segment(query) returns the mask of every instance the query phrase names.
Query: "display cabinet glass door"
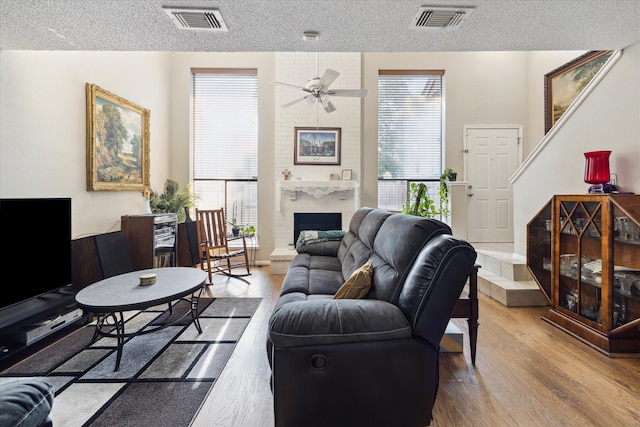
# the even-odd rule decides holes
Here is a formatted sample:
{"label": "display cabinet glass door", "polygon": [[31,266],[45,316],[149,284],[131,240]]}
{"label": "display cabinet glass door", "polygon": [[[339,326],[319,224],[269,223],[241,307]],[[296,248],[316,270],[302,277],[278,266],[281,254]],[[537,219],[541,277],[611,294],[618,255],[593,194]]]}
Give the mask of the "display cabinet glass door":
{"label": "display cabinet glass door", "polygon": [[[631,194],[589,194],[585,195],[555,195],[527,225],[527,266],[543,293],[548,294],[551,307],[543,318],[553,324],[609,355],[620,354],[640,354],[640,196]],[[552,260],[548,271],[548,258]],[[552,229],[547,232],[549,221]]]}
{"label": "display cabinet glass door", "polygon": [[613,258],[615,262],[613,268],[613,291],[612,300],[613,304],[611,324],[613,328],[619,328],[623,332],[631,322],[640,318],[640,263],[638,255],[640,251],[640,218],[635,217],[632,212],[625,212],[624,207],[614,203],[612,207],[613,235]]}
{"label": "display cabinet glass door", "polygon": [[535,279],[546,298],[551,303],[553,297],[552,286],[552,231],[553,227],[552,218],[552,204],[550,200],[527,225],[527,266],[529,271]]}
{"label": "display cabinet glass door", "polygon": [[595,196],[582,201],[560,200],[558,204],[559,236],[559,256],[554,260],[557,264],[558,278],[556,301],[559,309],[570,315],[579,317],[581,321],[599,330],[605,331],[608,326],[608,294],[602,292],[602,284],[603,276],[608,274],[609,255],[607,251],[607,245],[602,244],[607,238],[608,229],[602,225],[607,223],[603,218],[603,204],[608,200],[603,196]]}

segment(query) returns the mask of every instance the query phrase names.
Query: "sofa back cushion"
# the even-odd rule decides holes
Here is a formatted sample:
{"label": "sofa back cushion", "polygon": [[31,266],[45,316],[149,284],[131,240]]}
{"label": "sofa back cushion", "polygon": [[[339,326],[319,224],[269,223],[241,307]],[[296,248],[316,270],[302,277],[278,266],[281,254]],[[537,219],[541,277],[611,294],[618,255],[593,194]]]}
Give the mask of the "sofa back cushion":
{"label": "sofa back cushion", "polygon": [[438,220],[397,213],[388,217],[380,227],[375,237],[371,258],[374,268],[371,288],[368,297],[395,303],[398,298],[406,276],[417,255],[424,246],[436,236],[446,233],[451,233],[450,227]]}
{"label": "sofa back cushion", "polygon": [[444,331],[476,260],[476,251],[468,242],[458,239],[448,234],[444,234],[430,240],[419,253],[407,276],[398,299],[397,305],[405,315],[411,325],[413,333],[437,347]]}
{"label": "sofa back cushion", "polygon": [[361,208],[355,212],[350,223],[348,231],[342,240],[337,255],[342,267],[343,279],[348,279],[355,270],[360,267],[368,261],[373,251],[373,243],[376,235],[381,226],[388,217],[392,215],[390,212],[379,209],[365,208]]}

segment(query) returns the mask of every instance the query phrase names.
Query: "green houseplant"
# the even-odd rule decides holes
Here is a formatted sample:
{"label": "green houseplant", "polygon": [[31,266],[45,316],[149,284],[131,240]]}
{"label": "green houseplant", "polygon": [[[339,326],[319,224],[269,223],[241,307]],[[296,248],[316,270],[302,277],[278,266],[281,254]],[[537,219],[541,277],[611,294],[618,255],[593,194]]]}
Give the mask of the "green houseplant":
{"label": "green houseplant", "polygon": [[403,207],[402,211],[403,213],[431,218],[435,217],[438,213],[435,207],[434,200],[430,197],[426,184],[422,183],[414,183],[416,182],[410,184],[409,196]]}
{"label": "green houseplant", "polygon": [[424,183],[411,183],[409,192],[409,196],[402,209],[403,213],[430,218],[448,218],[449,214],[448,201],[448,189],[447,180],[441,178],[440,184],[438,190],[438,196],[440,200],[439,206],[436,206],[436,202],[429,194],[428,186]]}
{"label": "green houseplant", "polygon": [[441,175],[440,180],[442,181],[456,181],[457,179],[457,172],[450,168],[446,168]]}
{"label": "green houseplant", "polygon": [[242,235],[245,236],[250,237],[256,232],[256,228],[254,226],[250,225],[243,225],[232,222],[227,222],[231,227],[232,235],[235,237]]}
{"label": "green houseplant", "polygon": [[167,179],[164,185],[163,192],[159,193],[152,190],[149,196],[149,202],[152,213],[176,213],[178,216],[178,222],[184,222],[186,219],[186,213],[185,208],[189,209],[195,206],[195,201],[197,200],[197,196],[191,193],[189,185],[185,186],[181,192],[177,181],[171,179]]}
{"label": "green houseplant", "polygon": [[457,172],[450,168],[446,168],[443,172],[440,177],[439,195],[441,208],[440,210],[442,215],[446,218],[449,216],[448,199],[449,195],[448,188],[448,182],[457,181]]}

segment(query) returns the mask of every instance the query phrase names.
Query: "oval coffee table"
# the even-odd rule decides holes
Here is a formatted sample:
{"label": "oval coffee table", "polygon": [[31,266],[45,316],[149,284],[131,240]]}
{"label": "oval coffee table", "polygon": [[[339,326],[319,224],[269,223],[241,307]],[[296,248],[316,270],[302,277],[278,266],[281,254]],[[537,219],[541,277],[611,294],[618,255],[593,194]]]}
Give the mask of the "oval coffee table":
{"label": "oval coffee table", "polygon": [[[87,311],[98,314],[95,331],[92,344],[99,336],[117,338],[117,357],[114,371],[118,371],[120,363],[125,339],[159,330],[171,325],[190,314],[199,333],[202,332],[197,312],[198,302],[206,281],[207,275],[204,271],[190,267],[171,267],[140,270],[126,273],[101,280],[80,290],[75,296],[76,301],[79,307]],[[191,309],[174,322],[149,329],[142,330],[131,333],[125,333],[124,312],[132,310],[143,310],[160,304],[169,303],[176,300],[184,300],[190,302]],[[151,273],[157,274],[156,283],[149,285],[140,285],[140,275]],[[113,322],[106,321],[113,318]]]}

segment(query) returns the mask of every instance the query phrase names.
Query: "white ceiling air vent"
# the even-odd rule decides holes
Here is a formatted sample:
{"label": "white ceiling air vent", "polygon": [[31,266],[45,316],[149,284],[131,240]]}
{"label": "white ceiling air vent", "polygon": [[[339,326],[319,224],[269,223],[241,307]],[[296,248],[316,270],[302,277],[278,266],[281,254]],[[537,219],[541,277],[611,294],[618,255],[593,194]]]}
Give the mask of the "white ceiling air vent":
{"label": "white ceiling air vent", "polygon": [[163,9],[179,29],[214,31],[229,31],[218,9],[185,8],[163,7]]}
{"label": "white ceiling air vent", "polygon": [[416,28],[437,29],[451,29],[460,27],[469,15],[473,12],[474,8],[472,7],[434,7],[424,6],[420,8],[413,21],[412,26]]}

